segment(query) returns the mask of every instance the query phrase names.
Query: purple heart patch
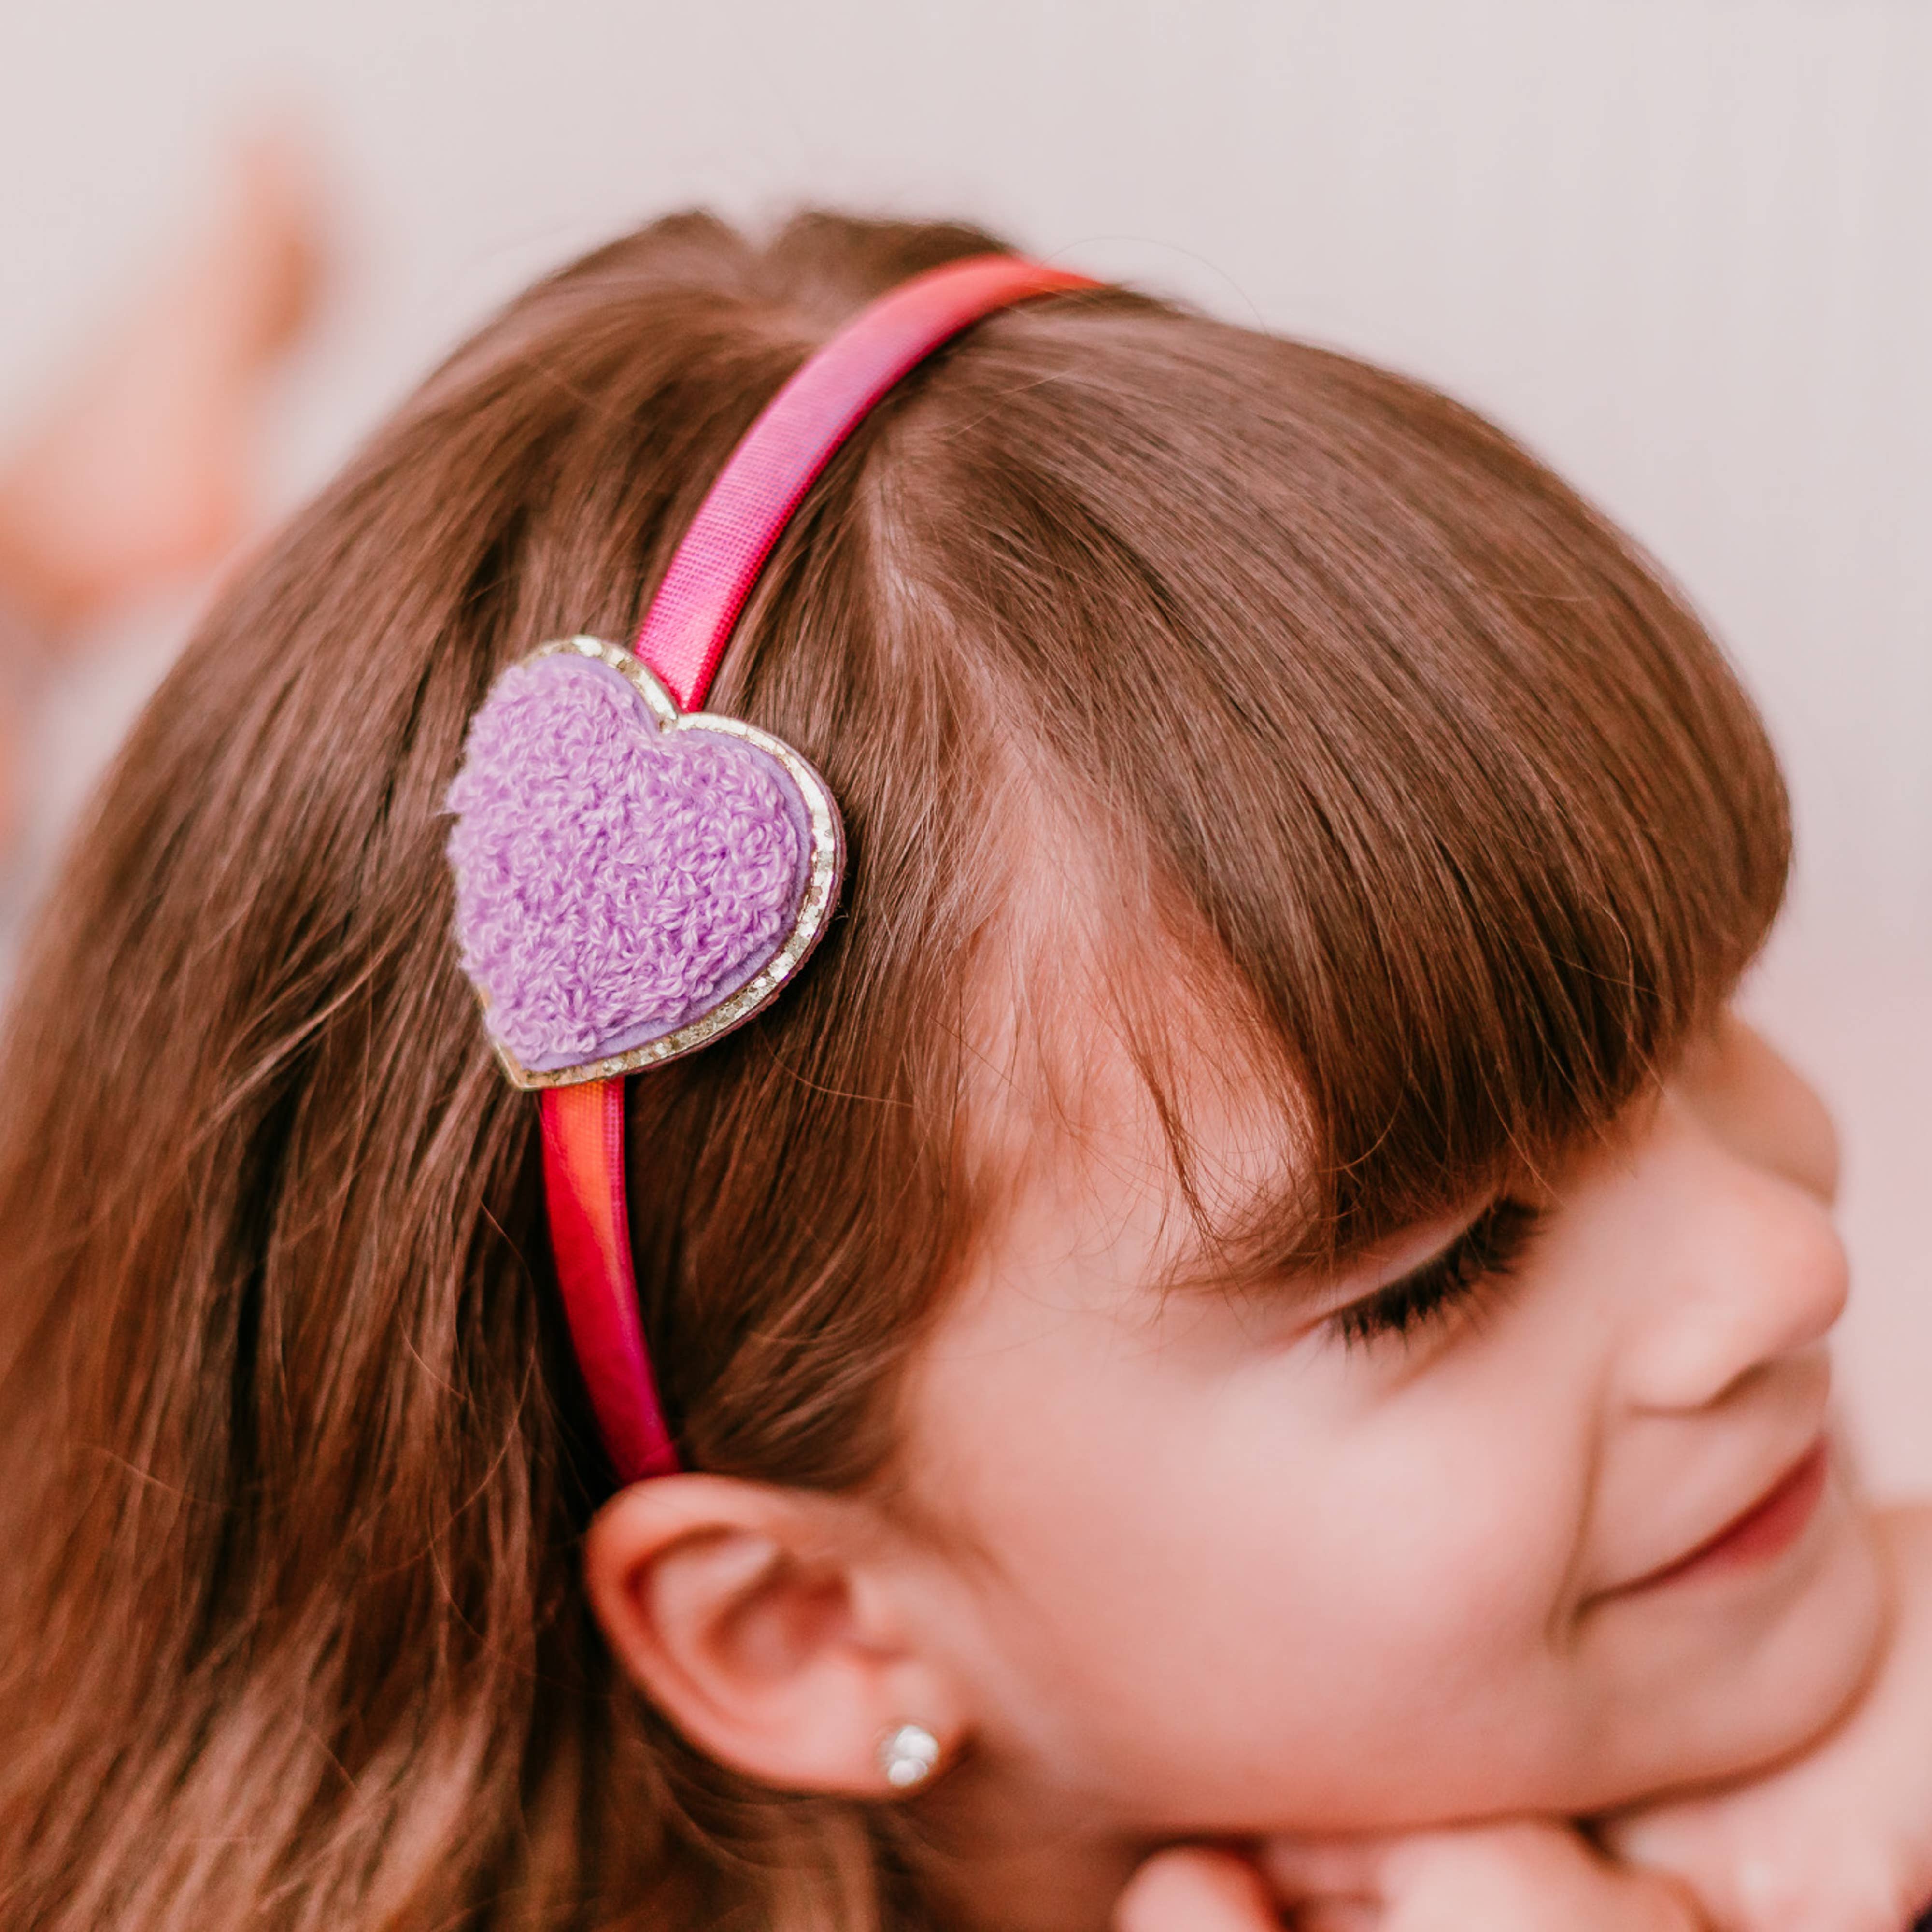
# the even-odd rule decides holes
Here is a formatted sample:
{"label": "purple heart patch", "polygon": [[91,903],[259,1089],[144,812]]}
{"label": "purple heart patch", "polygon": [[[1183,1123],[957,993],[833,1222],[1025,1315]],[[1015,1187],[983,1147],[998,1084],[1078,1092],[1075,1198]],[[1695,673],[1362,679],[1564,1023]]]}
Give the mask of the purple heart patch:
{"label": "purple heart patch", "polygon": [[514,1080],[542,1087],[623,1073],[688,1052],[749,1017],[790,977],[820,934],[836,897],[843,848],[837,813],[821,778],[790,747],[738,720],[682,712],[647,668],[616,648],[585,638],[549,646],[504,671],[470,724],[463,765],[448,794],[460,964],[482,995],[488,1028]]}

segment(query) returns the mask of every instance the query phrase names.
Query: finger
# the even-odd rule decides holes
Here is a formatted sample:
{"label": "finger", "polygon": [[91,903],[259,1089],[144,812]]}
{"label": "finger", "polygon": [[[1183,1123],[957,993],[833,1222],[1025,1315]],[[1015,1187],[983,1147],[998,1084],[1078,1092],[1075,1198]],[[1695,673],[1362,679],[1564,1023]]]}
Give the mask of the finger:
{"label": "finger", "polygon": [[1704,1925],[1686,1888],[1652,1874],[1634,1873],[1604,1858],[1574,1828],[1551,1820],[1526,1820],[1484,1825],[1322,1840],[1286,1838],[1264,1841],[1256,1861],[1282,1898],[1294,1901],[1295,1932],[1698,1932]]}
{"label": "finger", "polygon": [[1420,1834],[1395,1844],[1384,1861],[1382,1876],[1385,1932],[1462,1932],[1478,1925],[1488,1932],[1697,1932],[1702,1922],[1683,1892],[1673,1884],[1625,1870],[1601,1858],[1572,1830],[1544,1823],[1526,1823]]}
{"label": "finger", "polygon": [[1304,1900],[1372,1901],[1381,1895],[1385,1867],[1395,1848],[1407,1842],[1407,1835],[1363,1834],[1325,1838],[1277,1838],[1262,1840],[1255,1853],[1255,1862],[1280,1896],[1300,1903]]}
{"label": "finger", "polygon": [[1751,1918],[1752,1893],[1762,1890],[1763,1859],[1747,1855],[1720,1828],[1700,1827],[1697,1809],[1687,1806],[1665,1817],[1610,1826],[1602,1834],[1609,1850],[1619,1862],[1634,1868],[1668,1874],[1694,1891],[1712,1922],[1722,1924],[1744,1922]]}
{"label": "finger", "polygon": [[1114,1932],[1280,1932],[1282,1922],[1260,1874],[1246,1861],[1232,1854],[1191,1846],[1160,1852],[1143,1864],[1121,1896],[1114,1915]]}
{"label": "finger", "polygon": [[1385,1923],[1382,1906],[1361,1899],[1333,1898],[1315,1900],[1298,1906],[1292,1922],[1295,1932],[1383,1932]]}

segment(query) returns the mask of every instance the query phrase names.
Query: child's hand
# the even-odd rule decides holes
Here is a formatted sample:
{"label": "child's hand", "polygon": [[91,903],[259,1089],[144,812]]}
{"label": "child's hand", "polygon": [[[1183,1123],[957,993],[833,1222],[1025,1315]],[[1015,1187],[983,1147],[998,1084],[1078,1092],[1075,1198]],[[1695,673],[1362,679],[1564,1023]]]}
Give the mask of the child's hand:
{"label": "child's hand", "polygon": [[1726,1792],[1641,1810],[1614,1821],[1605,1835],[1622,1856],[1677,1875],[1693,1886],[1720,1932],[1898,1932],[1932,1900],[1932,1508],[1889,1513],[1879,1520],[1897,1575],[1896,1624],[1881,1670],[1848,1720],[1816,1748],[1780,1771]]}
{"label": "child's hand", "polygon": [[1115,1906],[1112,1932],[1280,1932],[1285,1922],[1282,1909],[1252,1863],[1233,1853],[1184,1846],[1157,1854],[1140,1868]]}
{"label": "child's hand", "polygon": [[1674,1883],[1615,1866],[1594,1852],[1574,1831],[1546,1822],[1526,1822],[1313,1846],[1280,1842],[1262,1847],[1258,1868],[1233,1855],[1189,1847],[1159,1855],[1142,1868],[1117,1908],[1114,1932],[1277,1932],[1286,1924],[1298,1932],[1697,1932],[1704,1922]]}

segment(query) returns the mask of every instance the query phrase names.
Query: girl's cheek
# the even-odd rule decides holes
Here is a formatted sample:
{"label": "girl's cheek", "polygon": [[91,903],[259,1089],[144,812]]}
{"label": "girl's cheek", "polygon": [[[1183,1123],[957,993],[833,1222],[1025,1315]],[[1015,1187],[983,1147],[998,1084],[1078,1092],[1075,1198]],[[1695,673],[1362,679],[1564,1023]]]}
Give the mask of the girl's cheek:
{"label": "girl's cheek", "polygon": [[1541,1640],[1559,1608],[1588,1506],[1588,1462],[1574,1417],[1550,1416],[1516,1385],[1481,1393],[1474,1384],[1422,1402],[1333,1459],[1339,1478],[1328,1511],[1328,1536],[1358,1564],[1358,1589],[1383,1624],[1400,1616],[1418,1648],[1442,1647],[1464,1658],[1510,1655]]}
{"label": "girl's cheek", "polygon": [[[977,1586],[970,1611],[1000,1684],[1010,1732],[1069,1776],[1106,1775],[1150,1802],[1159,1787],[1241,1798],[1215,1786],[1226,1766],[1264,1766],[1279,1806],[1370,1801],[1369,1777],[1474,1778],[1496,1729],[1533,1735],[1550,1673],[1550,1645],[1587,1502],[1587,1390],[1566,1330],[1541,1316],[1531,1280],[1479,1322],[1358,1351],[1298,1320],[1270,1331],[1253,1314],[1177,1302],[1158,1334],[1006,1270],[977,1301],[958,1305],[918,1376],[907,1413],[929,1507],[994,1557],[998,1584]],[[1431,1712],[1442,1755],[1426,1767],[1413,1753],[1418,1712]]]}
{"label": "girl's cheek", "polygon": [[1437,1682],[1540,1666],[1552,1628],[1558,1628],[1590,1511],[1592,1407],[1575,1361],[1543,1345],[1535,1326],[1498,1321],[1390,1388],[1362,1394],[1375,1365],[1330,1351],[1274,1378],[1279,1385],[1244,1400],[1262,1449],[1239,1460],[1251,1469],[1282,1468],[1287,1480],[1259,1488],[1246,1520],[1268,1526],[1249,1550],[1252,1592],[1288,1598],[1321,1627],[1318,1641],[1328,1653],[1404,1659]]}

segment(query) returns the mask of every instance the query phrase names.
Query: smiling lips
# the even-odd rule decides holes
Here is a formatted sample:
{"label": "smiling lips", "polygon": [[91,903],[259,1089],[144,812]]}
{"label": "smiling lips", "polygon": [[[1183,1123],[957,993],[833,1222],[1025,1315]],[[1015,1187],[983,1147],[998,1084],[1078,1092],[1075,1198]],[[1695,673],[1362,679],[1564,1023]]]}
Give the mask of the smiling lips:
{"label": "smiling lips", "polygon": [[1822,1437],[1762,1496],[1709,1538],[1678,1559],[1624,1587],[1628,1592],[1644,1590],[1769,1560],[1792,1546],[1811,1519],[1824,1490],[1829,1468],[1830,1448]]}

